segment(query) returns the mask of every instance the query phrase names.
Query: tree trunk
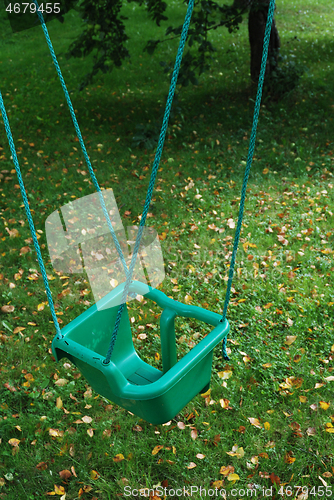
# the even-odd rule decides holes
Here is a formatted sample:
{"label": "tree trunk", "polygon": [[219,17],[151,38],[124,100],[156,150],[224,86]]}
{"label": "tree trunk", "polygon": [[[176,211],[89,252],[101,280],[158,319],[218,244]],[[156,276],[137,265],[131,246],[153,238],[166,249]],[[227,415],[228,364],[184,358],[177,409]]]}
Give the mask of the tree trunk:
{"label": "tree trunk", "polygon": [[[248,24],[250,48],[251,48],[251,80],[257,84],[260,72],[262,57],[264,36],[268,12],[269,6],[269,0],[254,0],[252,3],[249,14]],[[265,75],[268,76],[276,68],[278,61],[278,54],[280,46],[280,41],[278,31],[274,20],[273,19],[271,31],[268,55]]]}

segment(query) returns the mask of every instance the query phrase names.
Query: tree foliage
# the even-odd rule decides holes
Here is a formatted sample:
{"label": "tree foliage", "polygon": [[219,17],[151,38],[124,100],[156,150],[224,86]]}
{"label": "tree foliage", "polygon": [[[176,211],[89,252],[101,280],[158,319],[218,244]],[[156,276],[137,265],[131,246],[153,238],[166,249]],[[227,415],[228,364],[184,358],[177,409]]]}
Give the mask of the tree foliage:
{"label": "tree foliage", "polygon": [[[83,0],[80,4],[73,7],[80,15],[86,25],[84,31],[70,46],[66,58],[86,56],[95,50],[93,68],[85,77],[80,86],[80,90],[92,82],[94,76],[100,71],[104,73],[111,71],[113,67],[120,67],[124,59],[129,58],[130,54],[124,43],[130,38],[126,33],[124,21],[128,18],[121,14],[123,0]],[[200,75],[210,68],[210,61],[216,49],[209,39],[209,32],[225,26],[230,33],[237,31],[242,20],[242,15],[247,11],[248,3],[236,3],[232,5],[220,5],[212,0],[195,0],[193,15],[188,34],[188,50],[184,55],[179,76],[179,83],[184,86],[190,83],[197,84],[196,74]],[[165,14],[168,5],[162,0],[129,0],[129,2],[135,2],[146,10],[149,18],[159,26],[163,20],[167,22],[168,18]],[[159,45],[167,40],[180,36],[182,25],[176,26],[169,26],[165,31],[165,38],[154,40],[148,40],[144,50],[152,55]],[[173,62],[164,62],[165,72],[171,71]],[[190,50],[192,47],[197,50]]]}

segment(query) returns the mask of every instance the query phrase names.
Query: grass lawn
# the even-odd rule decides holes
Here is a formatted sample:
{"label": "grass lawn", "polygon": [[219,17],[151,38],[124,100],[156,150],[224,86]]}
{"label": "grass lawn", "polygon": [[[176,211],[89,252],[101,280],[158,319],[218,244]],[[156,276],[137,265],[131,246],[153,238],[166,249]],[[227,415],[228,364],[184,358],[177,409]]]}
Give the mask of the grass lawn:
{"label": "grass lawn", "polygon": [[[285,64],[301,64],[308,68],[296,89],[276,102],[265,96],[260,116],[255,155],[248,185],[245,213],[228,315],[231,328],[227,344],[230,361],[223,361],[220,348],[215,349],[210,394],[196,397],[173,421],[157,426],[151,425],[96,394],[67,359],[55,364],[50,347],[55,332],[2,120],[0,130],[0,258],[0,451],[0,498],[29,500],[51,495],[64,499],[100,500],[141,497],[147,487],[151,498],[194,498],[250,498],[295,499],[301,500],[334,497],[334,333],[333,313],[334,199],[333,195],[334,127],[334,9],[327,0],[279,0],[276,15]],[[201,76],[198,86],[178,90],[178,109],[171,121],[147,223],[159,233],[167,273],[160,289],[175,299],[222,313],[248,144],[256,89],[250,84],[247,22],[236,35],[215,31],[211,38],[218,49],[210,73]],[[80,34],[82,22],[75,12],[68,12],[64,25],[55,20],[47,25],[75,109],[85,144],[101,188],[112,188],[125,225],[137,225],[142,211],[155,150],[149,147],[163,112],[169,82],[159,62],[174,60],[178,39],[161,45],[154,57],[142,52],[148,38],[161,36],[169,22],[157,29],[136,4],[124,5],[131,56],[120,69],[99,77],[81,93],[74,91],[91,66],[91,56],[84,60],[64,58],[70,42]],[[46,244],[45,221],[49,214],[72,200],[95,192],[41,27],[13,34],[3,12],[0,39],[1,88],[61,328],[95,302],[87,279],[81,275],[63,275],[53,270]],[[160,369],[159,310],[148,301],[128,303],[135,346],[143,359]],[[186,353],[207,330],[178,317],[176,324],[179,357]],[[182,23],[186,7],[171,1],[168,8],[171,24]],[[142,132],[141,145],[132,138]]]}

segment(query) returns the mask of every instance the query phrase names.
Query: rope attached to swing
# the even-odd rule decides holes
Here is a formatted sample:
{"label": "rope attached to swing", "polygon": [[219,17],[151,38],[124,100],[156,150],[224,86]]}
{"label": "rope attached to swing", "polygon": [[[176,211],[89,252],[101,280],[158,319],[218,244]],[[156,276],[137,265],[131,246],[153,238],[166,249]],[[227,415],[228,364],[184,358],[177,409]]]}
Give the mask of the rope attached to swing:
{"label": "rope attached to swing", "polygon": [[137,254],[139,249],[141,238],[150,204],[162,153],[168,124],[172,104],[181,63],[189,26],[191,19],[194,4],[194,0],[189,0],[187,11],[182,30],[180,42],[177,54],[169,91],[162,125],[155,157],[145,203],[135,244],[132,258],[129,270],[129,274],[126,281],[120,306],[119,307],[111,340],[104,364],[109,364],[116,340],[119,327],[124,306],[136,261]]}
{"label": "rope attached to swing", "polygon": [[[275,0],[271,0],[269,6],[264,38],[261,68],[259,77],[257,93],[255,104],[251,134],[245,171],[242,188],[238,219],[229,271],[229,275],[228,280],[221,322],[225,322],[230,296],[235,264],[243,217],[248,179],[253,160],[258,122],[265,74],[270,37],[275,6]],[[227,338],[225,337],[223,341],[222,351],[223,357],[226,361],[230,359],[227,353],[226,348]]]}

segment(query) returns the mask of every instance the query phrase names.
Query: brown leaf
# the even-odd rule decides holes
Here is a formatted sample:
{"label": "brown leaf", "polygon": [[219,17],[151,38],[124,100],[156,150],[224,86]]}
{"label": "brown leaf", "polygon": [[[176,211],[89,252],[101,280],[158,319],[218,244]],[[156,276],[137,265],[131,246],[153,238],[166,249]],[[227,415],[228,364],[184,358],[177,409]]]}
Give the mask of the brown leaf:
{"label": "brown leaf", "polygon": [[273,473],[271,473],[270,478],[272,483],[275,484],[280,484],[280,478]]}
{"label": "brown leaf", "polygon": [[72,475],[70,471],[66,469],[59,472],[59,474],[60,478],[65,481],[67,481]]}
{"label": "brown leaf", "polygon": [[140,432],[143,430],[141,426],[139,425],[135,425],[132,429],[133,431]]}
{"label": "brown leaf", "polygon": [[37,464],[36,467],[39,470],[46,470],[48,468],[47,463],[43,462],[41,462]]}
{"label": "brown leaf", "polygon": [[12,305],[5,305],[1,307],[1,311],[4,313],[10,313],[14,311],[15,309],[16,308]]}
{"label": "brown leaf", "polygon": [[306,431],[307,435],[316,435],[316,428],[314,427],[309,427]]}

